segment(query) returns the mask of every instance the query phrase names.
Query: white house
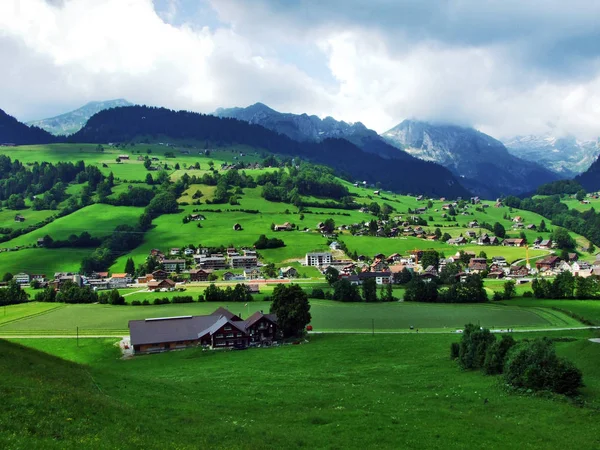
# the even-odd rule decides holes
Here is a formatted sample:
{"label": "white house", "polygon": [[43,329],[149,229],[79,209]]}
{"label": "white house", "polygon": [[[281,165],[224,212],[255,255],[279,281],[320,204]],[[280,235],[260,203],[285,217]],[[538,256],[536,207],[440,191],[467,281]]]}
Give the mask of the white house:
{"label": "white house", "polygon": [[26,273],[19,273],[15,275],[14,274],[13,278],[16,282],[17,283],[21,285],[28,284],[30,283],[30,276]]}
{"label": "white house", "polygon": [[318,252],[313,253],[307,253],[305,258],[305,262],[307,266],[321,266],[331,264],[332,260],[332,254],[328,252]]}

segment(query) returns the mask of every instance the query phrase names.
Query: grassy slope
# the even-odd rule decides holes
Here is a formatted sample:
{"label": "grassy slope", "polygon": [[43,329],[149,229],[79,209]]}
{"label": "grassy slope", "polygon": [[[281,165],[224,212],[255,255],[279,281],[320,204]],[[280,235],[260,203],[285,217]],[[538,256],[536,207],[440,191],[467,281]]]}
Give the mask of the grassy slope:
{"label": "grassy slope", "polygon": [[[466,322],[478,323],[489,328],[496,328],[543,327],[541,328],[580,326],[578,322],[562,314],[540,308],[522,308],[518,306],[488,305],[445,305],[414,303],[393,303],[361,304],[342,303],[324,300],[311,300],[312,325],[316,331],[338,330],[345,331],[371,331],[373,322],[377,331],[392,330],[408,331],[410,326],[423,329],[435,329],[451,331],[455,328],[462,328]],[[269,310],[270,303],[258,301],[249,303],[248,308],[241,304],[229,303],[225,304],[203,303],[140,306],[82,305],[70,305],[4,325],[0,325],[0,334],[6,335],[25,334],[75,334],[77,326],[82,334],[127,334],[127,324],[129,320],[156,317],[209,314],[219,306],[224,306],[245,317],[259,310]],[[32,308],[36,308],[35,303],[31,303]],[[157,294],[153,298],[163,295]]]}
{"label": "grassy slope", "polygon": [[[316,336],[306,345],[233,352],[206,352],[191,350],[142,357],[127,361],[117,360],[111,343],[93,339],[81,340],[79,350],[73,340],[27,340],[26,344],[89,365],[79,366],[30,351],[25,351],[0,341],[1,355],[7,355],[8,366],[0,363],[0,376],[4,406],[0,414],[10,426],[0,437],[15,447],[49,446],[67,447],[82,443],[90,447],[258,448],[467,448],[475,442],[481,448],[598,448],[600,427],[594,407],[597,396],[597,369],[588,372],[583,400],[591,406],[577,407],[564,400],[506,394],[495,377],[486,377],[478,372],[461,372],[448,357],[448,345],[458,337],[446,335],[407,335],[399,336]],[[575,342],[560,344],[560,350],[583,349],[586,357],[599,357],[600,347],[585,343],[589,333],[579,333]],[[8,385],[8,379],[20,379],[19,386]],[[42,374],[36,369],[41,365],[49,368]],[[27,386],[27,396],[22,396],[22,386]]]}

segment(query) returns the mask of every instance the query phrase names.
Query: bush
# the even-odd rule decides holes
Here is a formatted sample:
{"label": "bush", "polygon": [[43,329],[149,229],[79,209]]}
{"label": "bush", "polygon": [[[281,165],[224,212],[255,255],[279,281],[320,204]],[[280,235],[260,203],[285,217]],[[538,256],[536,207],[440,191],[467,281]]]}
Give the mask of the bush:
{"label": "bush", "polygon": [[495,301],[499,301],[504,299],[503,294],[497,291],[493,293],[493,300]]}
{"label": "bush", "polygon": [[147,300],[143,300],[142,305],[147,306],[145,305],[150,305],[150,302]]}
{"label": "bush", "polygon": [[140,306],[142,303],[138,300],[133,300],[131,303],[132,306]]}
{"label": "bush", "polygon": [[153,304],[156,305],[168,304],[171,303],[169,299],[165,297],[161,299],[159,298],[154,299]]}
{"label": "bush", "polygon": [[533,298],[533,292],[531,291],[526,291],[523,293],[523,297],[528,298]]}
{"label": "bush", "polygon": [[519,344],[510,352],[504,367],[505,380],[510,385],[516,388],[529,389],[536,391],[543,390],[551,391],[559,394],[574,395],[582,385],[582,374],[571,362],[557,356],[552,341],[545,339],[538,339],[531,341],[526,341]]}
{"label": "bush", "polygon": [[319,299],[323,299],[325,298],[325,294],[322,288],[313,288],[310,297],[312,298]]}
{"label": "bush", "polygon": [[451,359],[455,360],[456,359],[459,357],[459,353],[460,347],[459,343],[454,342],[452,343],[451,344],[450,351],[450,355]]}
{"label": "bush", "polygon": [[483,367],[486,354],[488,348],[495,340],[495,336],[491,333],[489,329],[482,329],[472,324],[467,324],[464,329],[459,348],[459,363],[463,369],[477,369]]}
{"label": "bush", "polygon": [[194,302],[194,301],[192,296],[175,296],[172,298],[172,302],[173,304],[180,303],[190,303]]}
{"label": "bush", "polygon": [[509,350],[516,344],[516,342],[511,335],[502,335],[502,337],[498,342],[497,340],[488,347],[485,358],[483,368],[484,373],[491,375],[501,374],[503,371],[505,360]]}

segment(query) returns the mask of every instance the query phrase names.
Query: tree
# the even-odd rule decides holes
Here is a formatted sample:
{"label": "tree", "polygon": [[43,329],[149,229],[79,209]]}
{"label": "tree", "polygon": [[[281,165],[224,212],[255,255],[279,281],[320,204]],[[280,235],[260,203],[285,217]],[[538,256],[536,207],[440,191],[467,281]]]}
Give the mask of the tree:
{"label": "tree", "polygon": [[283,333],[284,337],[289,337],[300,336],[305,328],[311,322],[310,305],[307,295],[298,285],[294,284],[287,286],[279,283],[273,291],[270,312],[276,314],[277,318],[277,323]]}
{"label": "tree", "polygon": [[362,284],[362,290],[363,300],[366,302],[377,302],[377,287],[375,278],[365,278]]}
{"label": "tree", "polygon": [[410,271],[405,267],[402,270],[402,271],[394,273],[393,278],[393,282],[397,284],[406,284],[410,282],[412,278],[412,272]]}
{"label": "tree", "polygon": [[111,305],[124,305],[125,301],[124,297],[120,295],[118,290],[117,289],[113,289],[110,294],[109,301]]}
{"label": "tree", "polygon": [[25,207],[25,203],[24,198],[22,195],[18,194],[11,194],[7,201],[7,208],[10,209],[15,210],[24,209]]}
{"label": "tree", "polygon": [[146,157],[143,164],[146,169],[149,170],[150,170],[152,164],[150,159],[147,157]]}
{"label": "tree", "polygon": [[359,291],[357,286],[352,284],[347,278],[343,278],[333,283],[333,290],[332,299],[335,300],[345,302],[358,302],[362,301]]}
{"label": "tree", "polygon": [[510,349],[516,345],[516,342],[510,334],[503,334],[500,340],[495,340],[487,349],[483,367],[484,374],[492,375],[501,374],[503,371],[506,357]]}
{"label": "tree", "polygon": [[493,234],[500,238],[504,238],[506,234],[505,228],[501,223],[497,222],[493,225]]}
{"label": "tree", "polygon": [[483,329],[473,324],[466,324],[461,337],[459,352],[459,356],[458,360],[461,367],[465,369],[477,369],[483,367],[488,347],[492,345],[495,340],[495,336],[491,333],[489,329]]}
{"label": "tree", "polygon": [[553,230],[552,236],[552,241],[556,244],[557,248],[562,249],[567,249],[569,250],[575,248],[575,242],[569,233],[565,228],[557,227]]}
{"label": "tree", "polygon": [[9,272],[8,272],[3,275],[2,281],[5,282],[11,281],[13,278],[13,274]]}
{"label": "tree", "polygon": [[147,213],[143,213],[140,217],[138,223],[141,230],[145,231],[151,228],[152,224],[152,217],[151,215]]}
{"label": "tree", "polygon": [[513,280],[509,280],[504,283],[503,288],[503,298],[506,299],[510,299],[514,297],[516,293],[515,283]]}
{"label": "tree", "polygon": [[583,189],[582,189],[578,191],[577,192],[575,196],[578,201],[583,201],[586,195],[586,191]]}
{"label": "tree", "polygon": [[135,264],[132,258],[131,257],[127,259],[125,266],[125,273],[132,275],[135,273]]}
{"label": "tree", "polygon": [[427,302],[436,302],[438,299],[438,292],[437,285],[434,281],[426,282],[420,277],[416,275],[407,285],[404,296],[404,301]]}
{"label": "tree", "polygon": [[335,223],[334,219],[330,218],[327,218],[323,223],[323,231],[327,232],[328,233],[332,233],[335,229]]}
{"label": "tree", "polygon": [[437,268],[439,264],[439,254],[437,251],[433,250],[426,250],[428,251],[424,251],[420,261],[423,268],[427,268],[428,266],[432,266],[437,269]]}
{"label": "tree", "polygon": [[436,228],[434,232],[434,234],[437,238],[438,240],[442,238],[442,234],[440,228]]}
{"label": "tree", "polygon": [[538,230],[538,231],[543,232],[549,231],[547,229],[547,227],[545,221],[542,219],[539,225]]}
{"label": "tree", "polygon": [[335,267],[331,266],[329,266],[325,271],[325,277],[329,285],[331,286],[336,282],[338,281],[339,277],[339,272]]}
{"label": "tree", "polygon": [[382,301],[385,301],[390,302],[395,300],[394,296],[393,295],[393,287],[391,283],[389,283],[385,285],[385,289],[383,289],[382,296]]}

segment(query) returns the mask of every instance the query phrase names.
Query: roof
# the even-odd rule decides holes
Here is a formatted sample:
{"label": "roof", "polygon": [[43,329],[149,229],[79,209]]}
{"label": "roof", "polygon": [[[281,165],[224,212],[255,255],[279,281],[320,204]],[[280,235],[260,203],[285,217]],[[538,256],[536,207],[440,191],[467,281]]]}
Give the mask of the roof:
{"label": "roof", "polygon": [[154,280],[149,281],[147,285],[149,287],[158,287],[160,284],[165,283],[169,284],[171,286],[175,286],[176,284],[175,282],[169,279],[166,279],[158,281]]}
{"label": "roof", "polygon": [[392,274],[389,272],[362,272],[358,275],[359,279],[371,278],[386,277],[390,277]]}
{"label": "roof", "polygon": [[125,273],[114,273],[113,275],[112,273],[112,278],[126,278],[130,276],[129,274]]}
{"label": "roof", "polygon": [[239,316],[235,315],[225,308],[221,307],[218,307],[214,312],[209,315],[212,316],[223,316],[227,318],[227,319],[231,319],[235,318],[239,320]]}
{"label": "roof", "polygon": [[188,316],[184,317],[165,318],[160,320],[135,320],[129,321],[129,326],[131,341],[131,345],[150,344],[198,339],[198,331],[210,327],[215,321],[215,317],[211,316]]}
{"label": "roof", "polygon": [[185,260],[183,259],[174,259],[168,260],[170,259],[166,259],[161,262],[164,264],[178,264],[185,263]]}
{"label": "roof", "polygon": [[274,323],[277,323],[277,319],[275,314],[263,314],[262,312],[258,311],[253,314],[245,321],[244,321],[246,329],[251,326],[258,322],[261,318],[265,318],[270,321]]}

